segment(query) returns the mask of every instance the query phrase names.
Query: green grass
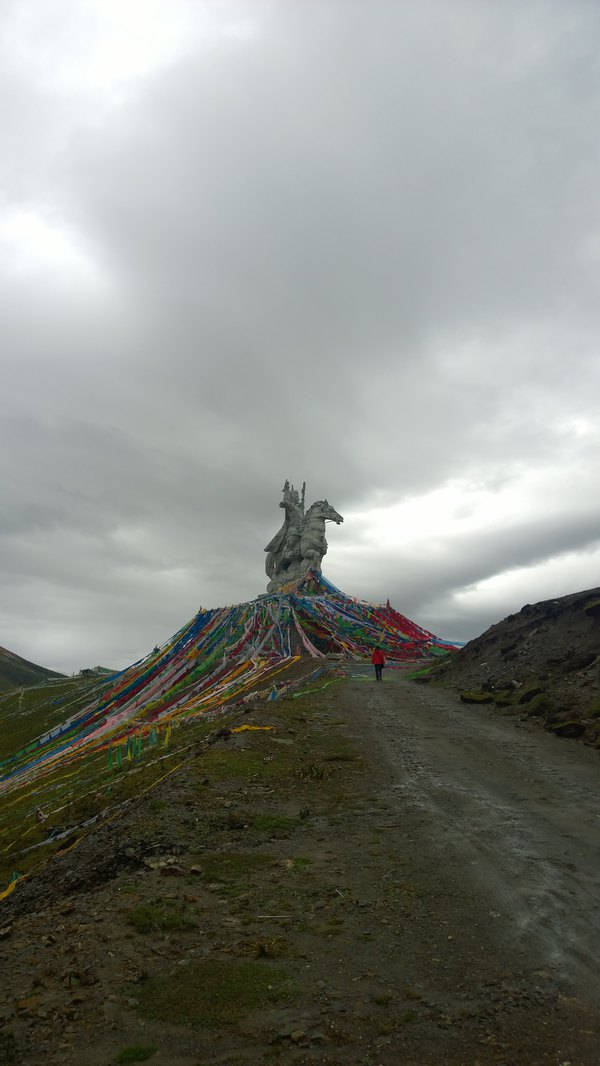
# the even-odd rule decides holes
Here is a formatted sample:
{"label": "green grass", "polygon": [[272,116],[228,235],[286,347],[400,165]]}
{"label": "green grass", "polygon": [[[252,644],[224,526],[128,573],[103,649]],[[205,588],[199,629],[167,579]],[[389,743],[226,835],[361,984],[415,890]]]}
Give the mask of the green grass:
{"label": "green grass", "polygon": [[10,757],[34,740],[82,709],[90,699],[92,690],[98,686],[98,680],[93,681],[75,678],[59,682],[0,693],[0,760]]}
{"label": "green grass", "polygon": [[303,782],[323,782],[329,773],[329,770],[317,763],[313,762],[312,763],[304,765],[298,770],[297,775]]}
{"label": "green grass", "polygon": [[291,869],[298,871],[305,869],[311,865],[313,861],[309,858],[300,856],[292,859],[291,862]]}
{"label": "green grass", "polygon": [[271,783],[289,775],[291,758],[289,752],[284,748],[275,749],[270,741],[255,737],[252,742],[257,745],[258,751],[247,748],[233,748],[229,751],[209,751],[197,762],[197,769],[201,778],[208,777],[209,781],[236,780],[246,783],[254,781],[260,783]]}
{"label": "green grass", "polygon": [[244,955],[250,955],[256,958],[280,958],[284,956],[289,956],[292,952],[291,946],[287,938],[280,936],[276,936],[268,938],[257,937],[244,941],[239,942],[238,947],[238,951]]}
{"label": "green grass", "polygon": [[[78,836],[83,822],[105,811],[115,814],[128,801],[146,791],[178,761],[176,749],[179,744],[194,745],[214,729],[214,724],[200,720],[188,722],[182,730],[174,730],[171,745],[172,760],[157,761],[165,753],[162,748],[144,747],[141,757],[110,768],[106,752],[90,753],[66,766],[58,764],[31,783],[4,795],[0,815],[0,890],[9,884],[15,871],[24,876],[42,867],[63,846],[54,840],[44,843],[53,828],[68,828]],[[298,754],[312,766],[311,760],[319,758],[317,785],[326,789],[341,777],[363,773],[364,764],[359,750],[344,739],[311,729],[310,722],[320,722],[310,696],[304,713],[295,743],[280,746],[273,743],[273,733],[248,733],[247,747],[210,748],[187,763],[186,773],[190,783],[190,798],[197,798],[199,780],[236,782],[246,787],[271,785],[281,795],[299,792],[299,809],[303,805],[302,788],[314,787],[315,782],[298,776]],[[98,691],[98,681],[93,679],[70,679],[29,690],[0,694],[0,752],[13,753],[90,702]],[[300,819],[310,816],[309,808],[304,806],[298,819],[267,810],[263,815],[224,810],[218,788],[202,788],[202,804],[209,816],[206,823],[210,832],[217,831],[216,815],[224,819],[224,830],[251,828],[252,832],[284,838],[296,828]],[[147,797],[148,813],[157,824],[164,818],[167,800],[150,792]],[[288,702],[276,709],[282,736],[288,729],[294,703]],[[36,823],[35,810],[39,805],[49,817],[41,824]],[[236,886],[250,875],[244,870],[229,882]],[[33,746],[25,761],[35,752]]]}
{"label": "green grass", "polygon": [[[14,870],[23,875],[40,866],[61,847],[55,841],[27,851],[44,841],[54,827],[75,827],[107,808],[114,809],[151,787],[177,760],[158,761],[157,756],[165,754],[163,749],[145,747],[140,758],[124,763],[121,770],[109,767],[106,751],[88,755],[65,770],[60,764],[29,786],[18,788],[4,796],[0,813],[0,890],[9,884]],[[77,699],[82,707],[90,698],[90,682],[74,681],[24,692],[22,705],[29,712],[20,724],[21,740],[30,741],[52,725],[73,713]],[[20,696],[18,692],[0,698],[0,750],[15,752],[20,745],[11,743],[15,735],[11,723],[18,708]],[[180,734],[182,742],[191,743],[202,739],[215,725],[200,721],[187,724]],[[149,796],[154,817],[160,817],[163,807],[162,800]],[[66,696],[65,702],[52,707],[50,721],[48,705],[56,698],[59,688]],[[35,810],[39,805],[48,816],[47,821],[38,826],[35,819]],[[176,747],[174,736],[171,747]]]}
{"label": "green grass", "polygon": [[157,1051],[156,1047],[144,1045],[133,1045],[123,1048],[116,1057],[115,1062],[118,1066],[126,1066],[126,1064],[144,1062],[151,1058]]}
{"label": "green grass", "polygon": [[389,993],[381,993],[373,996],[373,1002],[378,1005],[382,1006],[386,1006],[390,1004],[394,1001],[393,995]]}
{"label": "green grass", "polygon": [[144,902],[127,914],[127,921],[137,932],[145,934],[147,933],[181,931],[189,930],[196,927],[197,923],[194,914],[184,905],[175,900],[161,899],[155,902]]}
{"label": "green grass", "polygon": [[323,757],[325,762],[353,762],[356,760],[357,756],[350,751],[339,749],[324,755]]}
{"label": "green grass", "polygon": [[277,1001],[290,992],[290,986],[286,974],[281,970],[256,961],[204,960],[173,972],[151,978],[141,987],[138,1010],[143,1017],[158,1021],[211,1028],[233,1024],[253,1010]]}
{"label": "green grass", "polygon": [[405,680],[413,680],[426,677],[430,673],[431,669],[431,665],[425,666],[427,667],[416,668],[412,670],[404,671],[402,675]]}
{"label": "green grass", "polygon": [[260,832],[271,833],[282,832],[289,833],[300,823],[298,818],[275,814],[276,815],[260,815],[254,818],[252,824],[254,829]]}
{"label": "green grass", "polygon": [[533,716],[537,715],[546,716],[552,713],[555,709],[555,703],[547,693],[543,692],[539,692],[534,696],[519,709],[524,709],[525,713]]}
{"label": "green grass", "polygon": [[255,871],[265,869],[276,861],[273,855],[254,853],[213,852],[215,853],[203,854],[200,864],[202,868],[203,874],[208,881],[232,883],[236,884],[247,879]]}
{"label": "green grass", "polygon": [[333,921],[328,923],[320,923],[309,924],[307,927],[309,931],[318,936],[326,939],[340,935],[344,931],[342,926],[333,923]]}
{"label": "green grass", "polygon": [[460,693],[460,699],[464,702],[470,704],[492,704],[494,701],[494,694],[487,692],[479,692],[466,690]]}
{"label": "green grass", "polygon": [[10,1066],[18,1063],[20,1057],[16,1040],[12,1031],[4,1029],[0,1031],[0,1066]]}

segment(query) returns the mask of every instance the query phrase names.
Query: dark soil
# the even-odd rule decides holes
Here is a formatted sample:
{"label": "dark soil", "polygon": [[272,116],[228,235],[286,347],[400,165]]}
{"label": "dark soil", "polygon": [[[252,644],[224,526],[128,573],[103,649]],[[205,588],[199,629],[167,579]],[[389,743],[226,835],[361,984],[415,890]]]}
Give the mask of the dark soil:
{"label": "dark soil", "polygon": [[545,735],[526,722],[499,717],[494,707],[466,706],[435,686],[417,687],[404,680],[400,671],[386,671],[381,686],[357,667],[353,676],[295,698],[251,704],[250,712],[227,723],[274,728],[221,734],[120,818],[97,830],[18,889],[0,906],[3,970],[0,998],[0,1063],[105,1065],[146,1060],[159,1066],[290,1063],[336,1066],[492,1066],[591,1066],[600,1060],[598,954],[600,950],[597,798],[600,770],[598,755],[578,742]]}

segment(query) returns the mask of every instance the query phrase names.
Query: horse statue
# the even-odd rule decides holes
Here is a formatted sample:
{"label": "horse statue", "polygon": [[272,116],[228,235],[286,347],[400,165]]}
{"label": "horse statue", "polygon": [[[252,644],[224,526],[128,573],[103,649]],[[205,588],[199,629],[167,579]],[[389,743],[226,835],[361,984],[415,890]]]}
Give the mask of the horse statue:
{"label": "horse statue", "polygon": [[328,545],[325,536],[325,521],[332,521],[339,525],[344,521],[342,517],[326,500],[314,502],[306,514],[303,521],[300,542],[301,563],[303,571],[311,569],[320,572],[322,558],[327,553]]}
{"label": "horse statue", "polygon": [[298,579],[310,570],[321,572],[321,562],[328,549],[325,535],[325,521],[331,521],[341,525],[343,517],[325,500],[314,502],[305,514],[304,508],[305,494],[305,483],[302,489],[302,497],[287,480],[283,490],[283,499],[279,506],[285,510],[286,516],[282,527],[266,547],[267,556],[265,568],[269,581],[267,592],[277,591],[283,586]]}

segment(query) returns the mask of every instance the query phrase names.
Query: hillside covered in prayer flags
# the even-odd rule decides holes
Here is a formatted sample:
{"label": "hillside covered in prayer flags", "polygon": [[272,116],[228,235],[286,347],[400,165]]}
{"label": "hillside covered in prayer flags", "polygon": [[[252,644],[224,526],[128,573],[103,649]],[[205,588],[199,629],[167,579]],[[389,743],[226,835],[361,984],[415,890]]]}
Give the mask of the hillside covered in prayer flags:
{"label": "hillside covered in prayer flags", "polygon": [[[155,775],[165,771],[164,761],[188,747],[198,732],[191,727],[212,721],[218,712],[254,698],[257,693],[273,698],[321,669],[327,658],[367,662],[375,645],[382,647],[392,667],[447,653],[454,649],[389,606],[378,606],[350,598],[330,584],[320,573],[312,572],[282,592],[262,596],[241,605],[201,611],[161,647],[124,670],[98,679],[62,679],[23,691],[3,694],[0,703],[5,741],[15,738],[10,751],[3,742],[0,769],[0,795],[5,796],[4,812],[0,820],[0,856],[8,850],[15,866],[19,852],[13,829],[16,820],[23,824],[22,844],[26,849],[37,823],[50,819],[54,841],[82,827],[93,809],[81,801],[82,794],[99,792],[118,770],[155,766]],[[48,842],[40,823],[36,847]],[[147,774],[139,779],[146,788]]]}

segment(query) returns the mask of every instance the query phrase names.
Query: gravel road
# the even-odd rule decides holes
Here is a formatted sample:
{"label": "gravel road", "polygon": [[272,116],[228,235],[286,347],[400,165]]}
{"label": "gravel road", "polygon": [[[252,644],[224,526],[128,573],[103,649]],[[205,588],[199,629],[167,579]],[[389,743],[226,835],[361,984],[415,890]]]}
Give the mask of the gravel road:
{"label": "gravel road", "polygon": [[538,727],[502,716],[486,707],[462,705],[442,690],[406,682],[399,672],[387,671],[382,685],[353,681],[363,698],[373,746],[389,767],[399,812],[412,812],[419,821],[421,832],[419,848],[442,867],[461,870],[465,919],[488,915],[487,932],[492,932],[499,953],[526,968],[552,969],[575,992],[597,1002],[600,997],[600,919],[597,904],[600,894],[600,759],[597,752],[574,741],[565,741],[543,733]]}

